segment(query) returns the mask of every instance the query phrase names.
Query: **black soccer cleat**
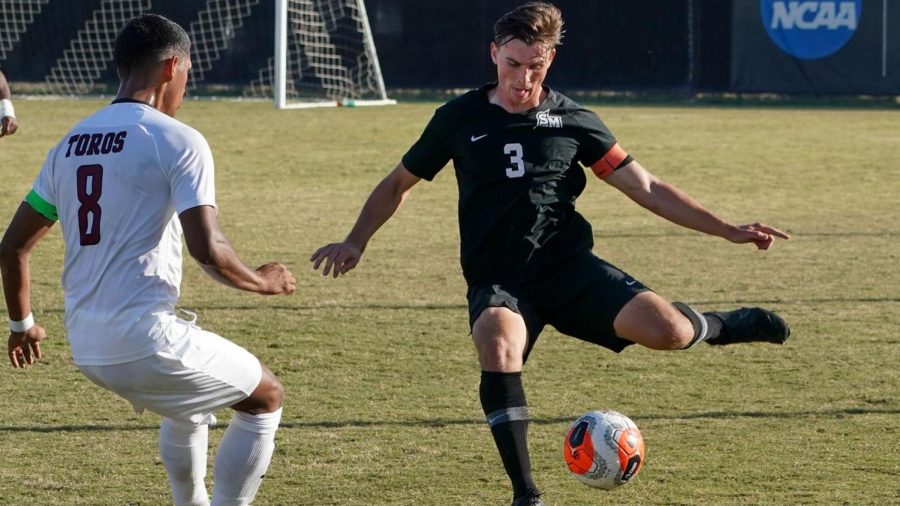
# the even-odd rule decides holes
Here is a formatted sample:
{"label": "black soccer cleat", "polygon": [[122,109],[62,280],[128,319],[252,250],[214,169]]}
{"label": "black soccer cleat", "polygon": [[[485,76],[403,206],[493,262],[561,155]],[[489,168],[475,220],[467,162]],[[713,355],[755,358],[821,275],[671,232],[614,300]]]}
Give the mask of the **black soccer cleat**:
{"label": "black soccer cleat", "polygon": [[531,492],[526,495],[513,500],[512,506],[544,506],[544,504],[540,497],[541,494],[536,494]]}
{"label": "black soccer cleat", "polygon": [[737,343],[766,342],[777,344],[783,344],[790,335],[790,328],[784,319],[772,311],[757,307],[749,308],[743,307],[737,310],[726,312],[716,312],[708,313],[722,320],[723,326],[721,333],[718,337],[706,341],[711,345],[725,345]]}

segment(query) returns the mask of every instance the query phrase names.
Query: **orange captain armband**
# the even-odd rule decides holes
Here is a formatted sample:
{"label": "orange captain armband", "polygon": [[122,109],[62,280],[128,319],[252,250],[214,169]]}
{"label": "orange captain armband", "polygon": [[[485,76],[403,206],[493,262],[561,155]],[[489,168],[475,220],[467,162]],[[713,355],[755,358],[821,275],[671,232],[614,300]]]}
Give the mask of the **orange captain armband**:
{"label": "orange captain armband", "polygon": [[604,179],[613,173],[622,163],[628,156],[628,155],[620,145],[616,143],[596,162],[591,167],[592,170],[599,179]]}

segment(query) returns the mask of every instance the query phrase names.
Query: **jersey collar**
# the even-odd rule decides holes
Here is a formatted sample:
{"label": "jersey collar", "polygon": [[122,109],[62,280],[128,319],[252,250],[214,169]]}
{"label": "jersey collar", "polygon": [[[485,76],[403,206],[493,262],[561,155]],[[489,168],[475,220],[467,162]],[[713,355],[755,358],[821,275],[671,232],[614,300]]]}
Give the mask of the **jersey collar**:
{"label": "jersey collar", "polygon": [[152,108],[154,106],[148,102],[125,97],[122,98],[119,98],[112,101],[111,104],[112,105],[123,103],[133,103],[146,105]]}

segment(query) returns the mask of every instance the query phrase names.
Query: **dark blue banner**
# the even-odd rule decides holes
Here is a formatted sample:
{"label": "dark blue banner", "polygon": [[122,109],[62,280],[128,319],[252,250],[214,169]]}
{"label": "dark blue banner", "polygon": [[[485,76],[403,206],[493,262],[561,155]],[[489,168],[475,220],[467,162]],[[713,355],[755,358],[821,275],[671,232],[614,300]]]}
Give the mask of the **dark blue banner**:
{"label": "dark blue banner", "polygon": [[900,94],[900,2],[885,0],[733,0],[731,86],[736,92],[755,92],[854,94]]}

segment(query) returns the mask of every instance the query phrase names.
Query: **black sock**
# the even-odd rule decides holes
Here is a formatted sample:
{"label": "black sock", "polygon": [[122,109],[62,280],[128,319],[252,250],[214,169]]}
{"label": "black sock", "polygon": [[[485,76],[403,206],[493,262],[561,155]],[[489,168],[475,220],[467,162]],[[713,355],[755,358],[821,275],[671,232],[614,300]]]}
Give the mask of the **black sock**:
{"label": "black sock", "polygon": [[708,328],[706,341],[708,341],[717,338],[723,333],[724,327],[724,322],[722,318],[715,313],[708,312],[703,314],[703,315],[707,321]]}
{"label": "black sock", "polygon": [[685,303],[676,302],[672,304],[690,320],[694,328],[694,336],[692,341],[684,349],[690,348],[699,342],[712,340],[720,336],[723,330],[723,318],[716,313],[711,312],[705,313],[700,313]]}
{"label": "black sock", "polygon": [[480,389],[480,398],[485,415],[506,471],[512,483],[515,498],[522,497],[529,493],[538,493],[530,473],[530,461],[527,444],[528,409],[520,372],[509,373],[482,371]]}

